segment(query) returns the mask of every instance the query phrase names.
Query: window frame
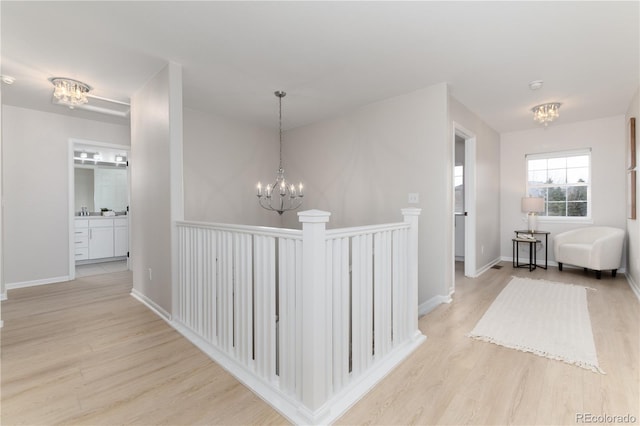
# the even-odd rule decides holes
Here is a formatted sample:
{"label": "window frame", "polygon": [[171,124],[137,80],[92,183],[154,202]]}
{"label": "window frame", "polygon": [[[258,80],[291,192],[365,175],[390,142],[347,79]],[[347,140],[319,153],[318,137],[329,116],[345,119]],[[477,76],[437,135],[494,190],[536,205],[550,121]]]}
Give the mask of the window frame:
{"label": "window frame", "polygon": [[[551,216],[540,214],[538,217],[541,222],[563,222],[586,223],[592,223],[592,207],[593,203],[592,194],[592,152],[591,148],[573,150],[537,153],[525,155],[525,180],[526,184],[525,195],[529,196],[531,188],[567,187],[586,186],[587,192],[587,212],[586,216]],[[554,184],[530,185],[529,180],[529,161],[532,160],[566,158],[580,156],[586,156],[588,157],[588,176],[586,185],[564,184]],[[547,205],[547,201],[545,198],[545,209],[548,210]]]}

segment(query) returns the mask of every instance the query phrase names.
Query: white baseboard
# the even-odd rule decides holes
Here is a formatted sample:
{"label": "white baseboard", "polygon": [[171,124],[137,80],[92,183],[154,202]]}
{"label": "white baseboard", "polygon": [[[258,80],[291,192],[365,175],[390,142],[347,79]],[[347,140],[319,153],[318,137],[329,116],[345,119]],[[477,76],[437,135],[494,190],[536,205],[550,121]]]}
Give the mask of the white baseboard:
{"label": "white baseboard", "polygon": [[[583,269],[585,268],[567,264],[563,264],[563,268],[570,269]],[[547,261],[548,267],[558,267],[558,262],[551,260]],[[513,257],[502,256],[501,260],[513,263]],[[519,258],[519,263],[523,264],[527,264],[529,260],[527,256],[527,258]],[[626,267],[621,267],[617,269],[617,272],[622,273],[626,273]],[[541,264],[544,262],[538,259],[538,263]]]}
{"label": "white baseboard", "polygon": [[157,304],[146,296],[134,288],[131,291],[130,295],[142,303],[164,320],[172,326],[171,314]]}
{"label": "white baseboard", "polygon": [[625,274],[625,276],[632,290],[640,302],[640,286],[633,279],[631,275],[627,274]]}
{"label": "white baseboard", "polygon": [[6,290],[4,293],[0,293],[0,301],[4,301],[8,299],[7,295]]}
{"label": "white baseboard", "polygon": [[237,379],[291,422],[295,424],[331,424],[356,403],[427,339],[418,330],[410,341],[405,342],[381,360],[365,375],[354,381],[341,391],[336,394],[320,408],[313,412],[300,405],[300,402],[277,390],[252,373],[244,366],[221,350],[202,339],[188,328],[178,321],[171,321],[170,325],[192,343]]}
{"label": "white baseboard", "polygon": [[68,275],[66,276],[55,277],[49,278],[36,280],[19,282],[11,283],[7,283],[5,287],[7,291],[8,290],[35,286],[44,285],[62,282],[70,281],[70,277]]}
{"label": "white baseboard", "polygon": [[476,271],[475,275],[471,278],[476,278],[480,276],[495,265],[502,261],[502,258],[498,257],[482,267]]}
{"label": "white baseboard", "polygon": [[418,306],[418,312],[419,318],[427,314],[433,310],[441,304],[445,303],[449,303],[453,300],[450,295],[436,295]]}
{"label": "white baseboard", "polygon": [[275,389],[254,374],[236,360],[200,337],[180,322],[171,319],[171,315],[147,297],[135,289],[131,289],[131,296],[137,299],[207,355],[214,361],[294,424],[330,424],[334,422],[363,397],[378,383],[392,371],[427,339],[418,329],[412,338],[396,348],[373,367],[368,374],[356,380],[334,396],[316,411],[312,412],[301,406],[299,402],[287,395]]}

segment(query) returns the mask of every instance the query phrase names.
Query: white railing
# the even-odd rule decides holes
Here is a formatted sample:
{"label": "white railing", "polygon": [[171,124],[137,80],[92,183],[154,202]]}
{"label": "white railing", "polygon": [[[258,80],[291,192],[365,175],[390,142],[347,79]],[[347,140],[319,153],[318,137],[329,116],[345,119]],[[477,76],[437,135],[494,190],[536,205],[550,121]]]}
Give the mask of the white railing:
{"label": "white railing", "polygon": [[174,285],[172,322],[176,328],[294,423],[330,423],[356,401],[425,339],[417,327],[417,221],[420,209],[403,209],[404,221],[400,223],[332,230],[325,230],[330,213],[313,210],[299,213],[302,230],[184,222],[177,222],[179,234],[179,281]]}

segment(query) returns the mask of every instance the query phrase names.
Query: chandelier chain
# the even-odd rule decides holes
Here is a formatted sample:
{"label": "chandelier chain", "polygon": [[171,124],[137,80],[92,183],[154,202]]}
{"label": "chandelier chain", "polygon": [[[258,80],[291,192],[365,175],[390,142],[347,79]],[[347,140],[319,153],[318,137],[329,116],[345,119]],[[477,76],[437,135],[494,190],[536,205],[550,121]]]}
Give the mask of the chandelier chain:
{"label": "chandelier chain", "polygon": [[279,100],[279,169],[282,170],[282,98],[285,94],[278,94]]}

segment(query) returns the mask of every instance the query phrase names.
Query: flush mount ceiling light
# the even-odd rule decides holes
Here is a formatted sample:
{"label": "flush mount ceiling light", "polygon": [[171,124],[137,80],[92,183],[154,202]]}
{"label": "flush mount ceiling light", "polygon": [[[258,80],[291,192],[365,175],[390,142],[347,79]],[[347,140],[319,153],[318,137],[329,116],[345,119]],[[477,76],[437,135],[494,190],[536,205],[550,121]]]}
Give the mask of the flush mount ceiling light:
{"label": "flush mount ceiling light", "polygon": [[281,215],[285,211],[294,210],[300,207],[302,203],[303,193],[303,186],[301,182],[297,190],[295,185],[287,182],[284,176],[284,171],[282,165],[282,98],[287,95],[284,91],[275,91],[275,96],[279,98],[279,112],[280,158],[279,168],[276,175],[276,179],[273,184],[267,184],[263,190],[262,184],[259,182],[257,186],[257,195],[260,206],[268,210],[275,211]]}
{"label": "flush mount ceiling light", "polygon": [[553,102],[555,103],[547,103],[538,105],[532,108],[531,110],[534,116],[534,121],[535,121],[547,127],[549,123],[553,121],[559,117],[559,110],[561,103]]}
{"label": "flush mount ceiling light", "polygon": [[54,90],[53,95],[59,104],[67,105],[71,110],[78,106],[84,105],[88,102],[87,95],[92,89],[92,87],[82,82],[67,78],[55,77],[48,79],[54,86]]}
{"label": "flush mount ceiling light", "polygon": [[0,78],[2,82],[8,85],[12,85],[15,81],[15,78],[11,76],[6,75],[2,75]]}
{"label": "flush mount ceiling light", "polygon": [[532,90],[537,90],[543,87],[543,80],[534,80],[528,83],[529,87]]}

